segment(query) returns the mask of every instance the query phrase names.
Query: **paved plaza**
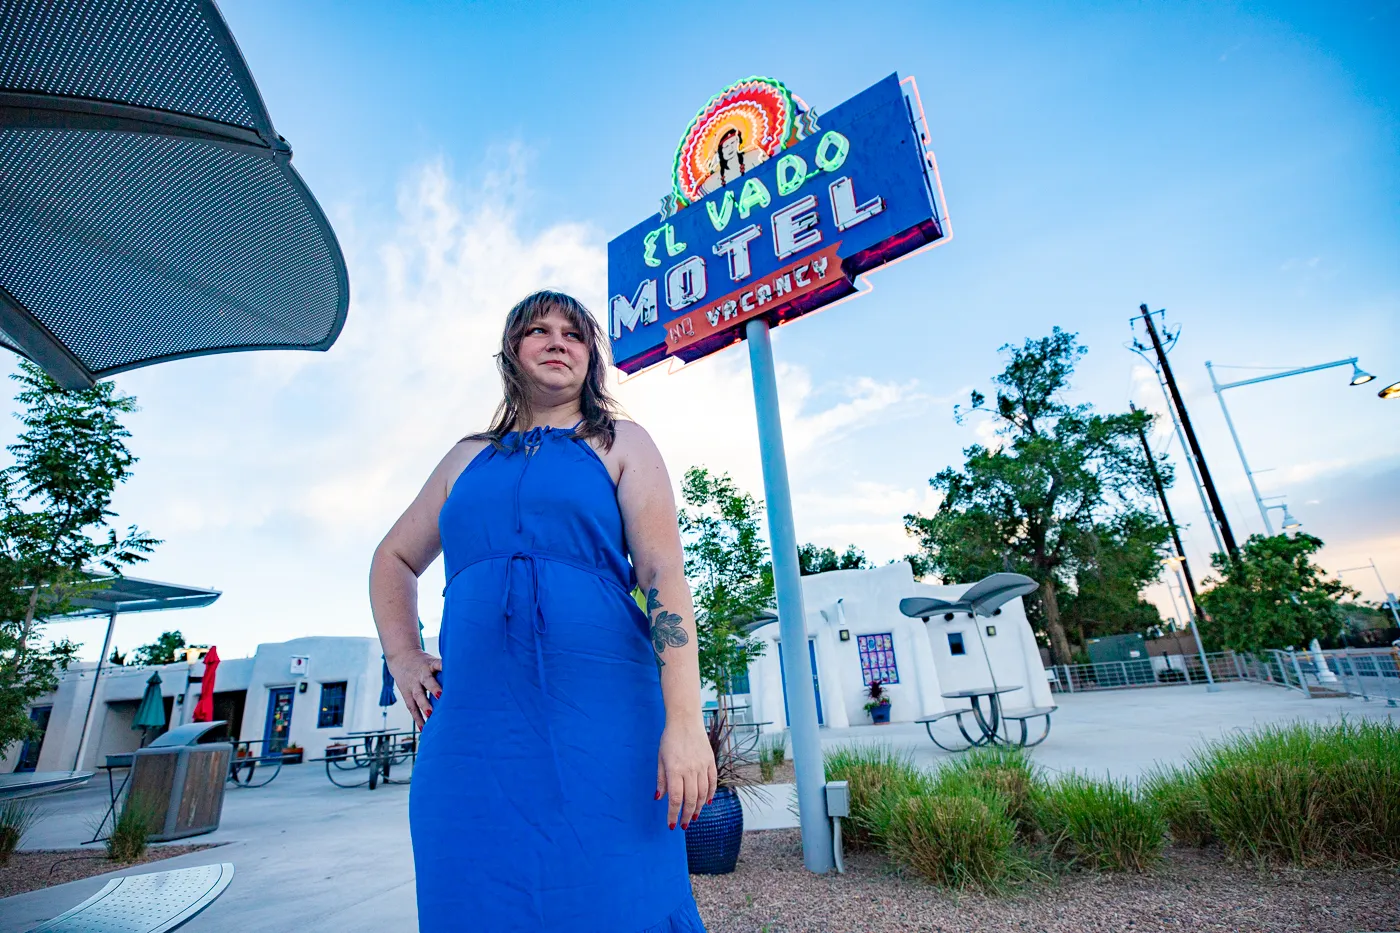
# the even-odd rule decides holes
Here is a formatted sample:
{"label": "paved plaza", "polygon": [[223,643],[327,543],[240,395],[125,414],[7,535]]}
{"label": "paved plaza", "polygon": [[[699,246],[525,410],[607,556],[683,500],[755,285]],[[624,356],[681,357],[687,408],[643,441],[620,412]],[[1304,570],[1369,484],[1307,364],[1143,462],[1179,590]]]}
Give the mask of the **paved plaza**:
{"label": "paved plaza", "polygon": [[[372,791],[331,787],[320,764],[286,766],[274,782],[260,789],[229,788],[219,831],[183,841],[225,843],[211,849],[132,868],[132,874],[227,861],[237,866],[233,884],[215,904],[183,928],[190,931],[334,930],[338,933],[395,933],[416,928],[412,863],[407,822],[408,786],[392,785]],[[1056,696],[1060,706],[1050,738],[1032,754],[1045,769],[1136,777],[1157,763],[1182,761],[1198,742],[1270,722],[1335,720],[1340,717],[1400,717],[1400,709],[1354,699],[1306,699],[1300,694],[1261,684],[1230,683],[1214,695],[1195,685]],[[75,847],[88,837],[107,805],[107,782],[101,773],[83,789],[39,798],[45,813],[24,842],[27,849]],[[0,900],[0,933],[24,931],[85,900],[117,872]],[[885,742],[910,752],[918,763],[930,767],[951,755],[934,747],[921,726],[898,724],[822,730],[824,748],[852,742]],[[792,785],[775,785],[768,805],[745,801],[746,830],[797,825],[790,808]]]}

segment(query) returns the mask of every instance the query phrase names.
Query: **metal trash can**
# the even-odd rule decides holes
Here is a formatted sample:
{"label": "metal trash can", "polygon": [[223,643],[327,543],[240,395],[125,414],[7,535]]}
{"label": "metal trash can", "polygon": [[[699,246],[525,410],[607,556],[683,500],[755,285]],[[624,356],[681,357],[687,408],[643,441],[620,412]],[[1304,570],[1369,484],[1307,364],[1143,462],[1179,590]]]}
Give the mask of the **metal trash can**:
{"label": "metal trash can", "polygon": [[150,841],[166,841],[214,831],[219,826],[226,782],[233,752],[233,744],[226,741],[201,741],[210,733],[228,724],[224,721],[189,723],[166,732],[147,747],[134,751],[127,803],[134,797],[144,800],[153,810]]}

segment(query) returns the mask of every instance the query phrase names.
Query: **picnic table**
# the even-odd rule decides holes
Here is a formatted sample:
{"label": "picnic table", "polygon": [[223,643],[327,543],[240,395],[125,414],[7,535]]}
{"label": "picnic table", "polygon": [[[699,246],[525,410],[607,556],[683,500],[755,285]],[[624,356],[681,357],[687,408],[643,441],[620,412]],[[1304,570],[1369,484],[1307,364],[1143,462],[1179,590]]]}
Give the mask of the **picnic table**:
{"label": "picnic table", "polygon": [[[931,740],[940,748],[950,751],[963,751],[969,748],[996,745],[1032,747],[1044,741],[1050,729],[1050,716],[1058,707],[1036,707],[1007,711],[1002,708],[1001,695],[1024,689],[1020,686],[992,686],[942,693],[944,699],[965,699],[970,701],[971,707],[952,709],[915,720],[924,724]],[[944,745],[933,732],[933,724],[950,716],[955,719],[959,731],[968,744],[961,748]],[[1027,721],[1042,717],[1045,722],[1042,735],[1032,741],[1029,737]],[[1014,740],[1002,726],[1007,722],[1019,722],[1019,738]],[[970,733],[964,718],[969,715],[976,727],[976,736]],[[982,699],[987,698],[987,711],[983,712]]]}
{"label": "picnic table", "polygon": [[[239,787],[261,787],[271,782],[280,772],[284,757],[280,749],[274,752],[254,752],[253,746],[265,744],[266,740],[262,739],[235,740],[235,749],[230,761],[229,781]],[[257,775],[259,765],[263,765],[260,780]]]}
{"label": "picnic table", "polygon": [[[728,722],[733,742],[733,753],[741,758],[752,752],[756,747],[764,726],[772,724],[772,721],[737,721],[732,717],[735,712],[750,709],[747,704],[724,708],[729,715]],[[707,729],[712,727],[715,717],[720,710],[716,707],[707,707],[702,710],[704,724]]]}
{"label": "picnic table", "polygon": [[[331,741],[347,743],[344,750],[333,753],[328,749],[327,756],[308,760],[325,762],[328,779],[338,787],[354,787],[367,786],[372,791],[381,783],[407,784],[409,780],[391,778],[392,766],[416,759],[418,730],[380,730],[355,731],[331,737]],[[345,781],[336,777],[337,772],[358,772],[362,770],[368,771],[363,779]]]}

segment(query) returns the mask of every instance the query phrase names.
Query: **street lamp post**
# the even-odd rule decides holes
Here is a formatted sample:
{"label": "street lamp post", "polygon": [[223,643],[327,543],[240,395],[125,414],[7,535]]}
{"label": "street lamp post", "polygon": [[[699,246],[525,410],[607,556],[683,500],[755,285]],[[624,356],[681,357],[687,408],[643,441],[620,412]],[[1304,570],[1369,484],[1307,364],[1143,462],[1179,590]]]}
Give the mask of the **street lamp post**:
{"label": "street lamp post", "polygon": [[[1207,655],[1204,649],[1196,619],[1199,611],[1188,595],[1182,572],[1184,558],[1180,556],[1167,557],[1163,562],[1174,571],[1179,585],[1182,598],[1186,602],[1191,625],[1191,629],[1207,682],[1207,692],[1218,692],[1221,688],[1214,680]],[[1170,592],[1170,582],[1168,588]]]}
{"label": "street lamp post", "polygon": [[[1268,513],[1270,507],[1265,506],[1256,482],[1243,450],[1242,445],[1223,397],[1224,390],[1311,372],[1348,365],[1353,367],[1353,375],[1350,385],[1359,386],[1376,378],[1358,367],[1358,358],[1353,357],[1342,360],[1289,370],[1257,377],[1221,384],[1216,378],[1212,363],[1207,360],[1206,365],[1213,389],[1216,394],[1248,480],[1253,495],[1260,512],[1266,535],[1272,536],[1274,532]],[[1292,520],[1285,508],[1285,524]]]}
{"label": "street lamp post", "polygon": [[1397,626],[1400,627],[1400,612],[1397,608],[1395,594],[1391,593],[1386,586],[1372,557],[1367,565],[1339,570],[1337,574],[1367,569],[1368,565],[1375,574],[1380,585],[1388,607]]}

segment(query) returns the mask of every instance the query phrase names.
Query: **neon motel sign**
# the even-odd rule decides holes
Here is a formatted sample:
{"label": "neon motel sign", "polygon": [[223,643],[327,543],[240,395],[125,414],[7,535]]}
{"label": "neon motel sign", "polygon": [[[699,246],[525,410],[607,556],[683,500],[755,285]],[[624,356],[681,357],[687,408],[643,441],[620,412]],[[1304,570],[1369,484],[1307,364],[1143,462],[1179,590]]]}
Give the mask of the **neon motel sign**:
{"label": "neon motel sign", "polygon": [[937,170],[914,80],[892,75],[820,116],[775,80],[755,77],[736,83],[715,96],[692,121],[676,154],[672,192],[663,198],[659,214],[612,240],[608,246],[609,330],[616,366],[631,374],[671,357],[690,362],[742,339],[744,322],[763,314],[775,327],[855,293],[860,275],[946,239],[946,222]]}

